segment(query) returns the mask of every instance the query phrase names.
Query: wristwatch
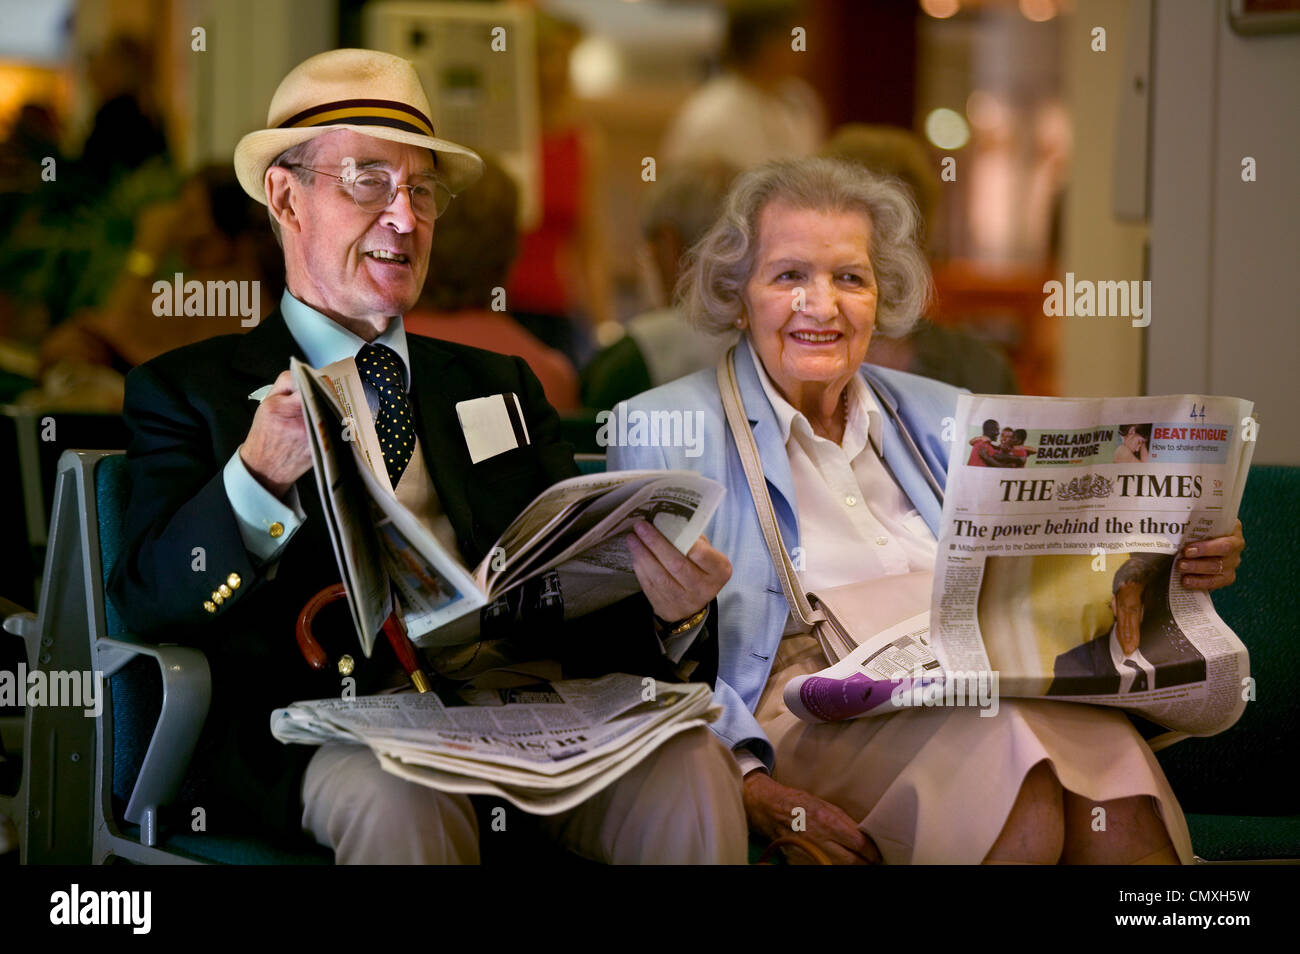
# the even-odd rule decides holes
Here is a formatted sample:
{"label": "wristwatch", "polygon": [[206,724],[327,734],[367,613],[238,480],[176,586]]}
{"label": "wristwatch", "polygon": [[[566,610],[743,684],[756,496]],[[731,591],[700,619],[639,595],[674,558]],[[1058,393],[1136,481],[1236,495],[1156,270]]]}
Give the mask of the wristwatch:
{"label": "wristwatch", "polygon": [[707,605],[696,613],[683,619],[671,623],[661,620],[656,614],[655,619],[664,631],[666,636],[677,636],[689,631],[704,621],[708,614],[709,605]]}

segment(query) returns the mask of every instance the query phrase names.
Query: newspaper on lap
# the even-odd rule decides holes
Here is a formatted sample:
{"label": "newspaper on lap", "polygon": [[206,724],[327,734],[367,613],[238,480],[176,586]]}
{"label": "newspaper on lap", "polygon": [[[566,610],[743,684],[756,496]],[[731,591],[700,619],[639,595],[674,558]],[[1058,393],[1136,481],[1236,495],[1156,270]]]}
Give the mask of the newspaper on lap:
{"label": "newspaper on lap", "polygon": [[1257,425],[1248,400],[1194,395],[1139,398],[1076,399],[963,395],[958,400],[934,573],[883,578],[882,587],[930,586],[929,610],[875,621],[877,634],[817,674],[794,678],[785,688],[784,699],[796,716],[814,722],[887,714],[914,705],[975,705],[995,714],[998,697],[1039,697],[1123,707],[1170,731],[1151,743],[1157,748],[1188,735],[1213,735],[1239,719],[1248,696],[1248,650],[1216,613],[1208,593],[1184,588],[1174,558],[1187,542],[1232,533],[1251,458]]}
{"label": "newspaper on lap", "polygon": [[271,731],[281,742],[313,744],[343,742],[369,745],[386,771],[420,784],[448,792],[499,795],[526,812],[548,816],[572,808],[622,776],[672,736],[714,720],[721,711],[713,704],[711,687],[701,683],[671,684],[626,674],[614,674],[595,679],[555,681],[494,690],[467,688],[454,693],[405,693],[303,702],[272,712]]}

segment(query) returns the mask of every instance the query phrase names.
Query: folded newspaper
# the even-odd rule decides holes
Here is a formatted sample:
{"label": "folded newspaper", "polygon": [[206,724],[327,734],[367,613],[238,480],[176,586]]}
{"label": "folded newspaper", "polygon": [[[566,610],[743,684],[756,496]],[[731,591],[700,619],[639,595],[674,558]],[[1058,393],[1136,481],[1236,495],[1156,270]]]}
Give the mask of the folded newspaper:
{"label": "folded newspaper", "polygon": [[721,710],[713,704],[710,686],[700,683],[669,684],[627,674],[614,674],[595,679],[553,681],[500,689],[463,689],[457,693],[403,693],[301,702],[271,713],[271,731],[280,742],[314,744],[337,742],[366,744],[375,752],[385,772],[446,792],[496,795],[532,814],[549,815],[570,809],[614,782],[674,735],[715,720]]}
{"label": "folded newspaper", "polygon": [[356,631],[366,657],[393,605],[395,592],[409,637],[420,648],[471,642],[478,634],[478,609],[515,587],[555,570],[559,594],[546,590],[541,599],[559,598],[567,618],[573,618],[625,598],[640,589],[623,539],[639,519],[653,524],[683,553],[699,538],[724,494],[724,487],[709,478],[685,471],[632,471],[582,476],[562,481],[543,492],[512,522],[483,561],[471,573],[436,536],[431,525],[399,502],[387,474],[362,381],[352,358],[348,358],[318,370],[291,359],[291,372],[302,397],[317,484]]}
{"label": "folded newspaper", "polygon": [[[1232,533],[1258,431],[1250,401],[1194,395],[1139,398],[1077,399],[964,395],[958,399],[934,575],[883,578],[890,614],[870,620],[874,635],[818,673],[797,677],[785,686],[784,699],[796,716],[814,722],[892,713],[905,706],[968,704],[996,712],[998,697],[1038,697],[1124,707],[1168,731],[1152,743],[1157,748],[1188,735],[1213,735],[1238,720],[1250,695],[1247,648],[1216,613],[1208,593],[1185,589],[1174,557],[1188,542]],[[929,582],[929,610],[915,593]],[[912,601],[896,598],[900,585],[914,593]]]}

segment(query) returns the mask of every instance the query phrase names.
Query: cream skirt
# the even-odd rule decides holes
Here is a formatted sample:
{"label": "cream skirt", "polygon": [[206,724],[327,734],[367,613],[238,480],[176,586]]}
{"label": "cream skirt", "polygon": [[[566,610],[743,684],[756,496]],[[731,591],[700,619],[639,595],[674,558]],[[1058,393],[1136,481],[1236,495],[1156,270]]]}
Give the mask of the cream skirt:
{"label": "cream skirt", "polygon": [[1006,822],[1026,774],[1038,763],[1047,759],[1064,789],[1098,802],[1139,795],[1152,796],[1177,854],[1185,865],[1193,861],[1186,820],[1156,758],[1121,711],[1079,704],[1038,700],[1002,700],[996,717],[981,717],[976,707],[905,709],[893,715],[818,725],[801,722],[785,707],[781,691],[792,677],[824,669],[826,661],[814,635],[803,634],[784,637],[755,715],[775,748],[775,777],[780,783],[810,792],[844,809],[874,841],[887,864],[978,864],[985,858]]}

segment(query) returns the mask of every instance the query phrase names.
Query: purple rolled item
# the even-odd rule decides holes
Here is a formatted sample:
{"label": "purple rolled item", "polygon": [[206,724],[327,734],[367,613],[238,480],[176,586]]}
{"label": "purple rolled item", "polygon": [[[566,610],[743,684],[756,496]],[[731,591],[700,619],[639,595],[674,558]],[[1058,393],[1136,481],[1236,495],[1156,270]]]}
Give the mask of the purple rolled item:
{"label": "purple rolled item", "polygon": [[801,720],[827,722],[847,720],[868,714],[889,702],[893,691],[905,680],[874,680],[862,673],[855,673],[844,678],[833,678],[815,675],[799,676],[788,684],[783,694],[787,707]]}

